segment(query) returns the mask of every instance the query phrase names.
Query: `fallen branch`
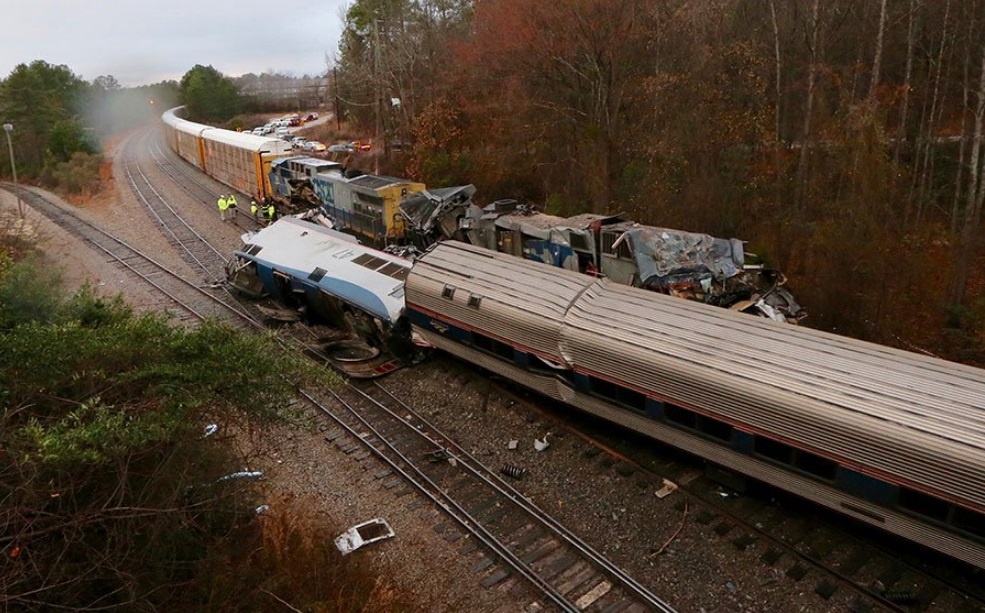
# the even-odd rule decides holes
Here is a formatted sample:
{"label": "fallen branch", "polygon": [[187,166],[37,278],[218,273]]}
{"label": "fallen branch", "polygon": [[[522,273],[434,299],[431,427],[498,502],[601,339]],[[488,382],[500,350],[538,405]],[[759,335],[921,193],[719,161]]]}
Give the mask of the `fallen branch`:
{"label": "fallen branch", "polygon": [[680,533],[683,529],[688,512],[688,503],[685,499],[685,506],[679,527],[677,529],[671,537],[656,551],[649,555],[652,557],[656,557],[663,553],[664,551],[670,544]]}

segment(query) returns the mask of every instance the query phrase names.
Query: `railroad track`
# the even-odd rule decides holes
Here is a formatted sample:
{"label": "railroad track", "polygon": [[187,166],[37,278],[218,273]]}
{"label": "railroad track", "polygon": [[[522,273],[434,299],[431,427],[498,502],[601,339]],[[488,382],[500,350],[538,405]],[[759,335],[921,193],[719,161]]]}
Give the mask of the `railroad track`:
{"label": "railroad track", "polygon": [[142,169],[137,156],[131,153],[139,140],[129,142],[124,157],[124,172],[131,191],[157,223],[162,232],[190,265],[199,270],[215,284],[224,281],[224,269],[227,259],[224,254],[196,230],[184,217],[178,209],[169,202],[153,184]]}
{"label": "railroad track", "polygon": [[[158,169],[172,180],[173,184],[185,192],[197,203],[211,212],[216,211],[215,201],[218,193],[229,190],[224,186],[216,189],[214,180],[206,176],[198,169],[190,165],[166,147],[162,147],[163,134],[156,130],[153,135],[147,134],[147,149]],[[247,214],[248,204],[244,202],[239,213],[232,219],[235,225],[245,230],[256,230],[263,226]]]}
{"label": "railroad track", "polygon": [[545,601],[565,611],[673,611],[671,607],[535,505],[461,447],[426,421],[418,412],[377,385],[356,387],[349,384],[342,394],[334,394],[339,405],[333,408],[304,393],[305,398],[334,426],[325,437],[361,462],[382,462],[376,473],[389,488],[412,486],[438,505],[462,532],[467,532],[488,554],[472,567],[484,587],[497,585],[515,575],[524,579],[544,596]]}
{"label": "railroad track", "polygon": [[[551,423],[550,429],[570,429],[586,442],[582,455],[588,470],[620,474],[640,482],[660,484],[665,478],[676,485],[674,496],[663,503],[650,496],[641,500],[654,516],[675,512],[681,519],[681,530],[694,523],[713,534],[724,547],[755,554],[767,577],[781,575],[827,602],[838,592],[851,598],[851,611],[939,611],[967,613],[985,610],[985,573],[893,536],[877,532],[776,489],[752,483],[749,494],[741,492],[740,478],[718,469],[705,470],[699,459],[659,445],[655,449],[652,441],[589,418],[574,417],[570,410],[563,410],[563,418],[499,384],[498,393]],[[645,554],[656,557],[662,552],[655,548]],[[721,485],[732,481],[733,488]]]}
{"label": "railroad track", "polygon": [[[125,241],[95,226],[77,215],[35,192],[20,187],[17,192],[25,203],[71,234],[83,240],[93,248],[98,257],[102,256],[124,268],[148,285],[162,300],[157,309],[169,313],[179,321],[187,323],[198,322],[210,317],[223,317],[250,327],[260,327],[257,320],[224,292],[218,292],[214,287],[197,285],[183,278],[164,264]],[[3,189],[15,194],[14,188],[4,185]]]}

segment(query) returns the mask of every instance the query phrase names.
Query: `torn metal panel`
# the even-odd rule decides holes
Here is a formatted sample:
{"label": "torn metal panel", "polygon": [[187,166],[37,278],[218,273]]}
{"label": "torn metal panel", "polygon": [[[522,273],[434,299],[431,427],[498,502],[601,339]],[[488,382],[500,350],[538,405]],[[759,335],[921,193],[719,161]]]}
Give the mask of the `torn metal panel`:
{"label": "torn metal panel", "polygon": [[472,204],[471,199],[477,189],[471,185],[425,190],[413,193],[401,200],[398,209],[415,236],[425,238],[432,242],[445,238],[454,238],[459,229],[459,220],[465,217],[467,211]]}
{"label": "torn metal panel", "polygon": [[703,234],[629,224],[618,224],[606,228],[607,232],[619,232],[619,237],[612,243],[611,252],[619,254],[621,245],[625,245],[635,265],[636,278],[633,284],[674,296],[759,315],[777,321],[795,323],[807,314],[784,287],[785,277],[777,271],[754,265],[746,265],[743,241],[736,239],[722,239]]}
{"label": "torn metal panel", "polygon": [[387,522],[381,518],[374,518],[350,528],[338,536],[334,541],[337,548],[344,556],[360,548],[376,542],[394,537],[395,533]]}
{"label": "torn metal panel", "polygon": [[639,286],[654,289],[664,289],[678,282],[700,282],[707,280],[721,284],[742,271],[744,263],[743,243],[736,239],[722,239],[703,234],[625,223],[606,228],[610,231],[621,232],[611,247],[615,250],[625,241],[637,265]]}

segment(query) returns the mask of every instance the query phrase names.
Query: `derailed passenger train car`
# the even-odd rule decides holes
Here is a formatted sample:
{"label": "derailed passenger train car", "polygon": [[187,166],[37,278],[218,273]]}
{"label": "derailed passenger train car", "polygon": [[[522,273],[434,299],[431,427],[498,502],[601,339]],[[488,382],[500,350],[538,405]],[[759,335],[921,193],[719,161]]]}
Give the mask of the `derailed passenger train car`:
{"label": "derailed passenger train car", "polygon": [[783,325],[535,263],[457,242],[436,245],[416,262],[407,280],[407,317],[424,341],[551,397],[810,500],[869,524],[985,569],[985,371],[809,329]]}
{"label": "derailed passenger train car", "polygon": [[245,295],[258,299],[271,297],[309,322],[326,324],[339,333],[324,342],[320,349],[335,365],[351,376],[374,377],[394,369],[415,356],[410,331],[404,317],[404,282],[411,266],[411,262],[358,244],[354,237],[302,219],[286,217],[257,232],[247,235],[243,248],[234,252],[225,272],[231,286]]}

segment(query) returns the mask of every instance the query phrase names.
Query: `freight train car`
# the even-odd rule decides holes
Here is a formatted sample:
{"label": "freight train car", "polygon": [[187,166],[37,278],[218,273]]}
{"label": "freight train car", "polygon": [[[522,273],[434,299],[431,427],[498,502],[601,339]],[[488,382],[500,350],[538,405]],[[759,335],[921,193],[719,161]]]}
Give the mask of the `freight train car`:
{"label": "freight train car", "polygon": [[165,111],[162,117],[165,127],[165,137],[170,147],[181,157],[218,181],[243,194],[263,198],[271,193],[269,177],[272,160],[291,154],[291,145],[280,139],[221,129],[185,120],[177,116],[178,108]]}
{"label": "freight train car", "polygon": [[784,325],[536,263],[451,240],[436,245],[415,262],[406,282],[406,312],[413,329],[428,343],[553,398],[763,482],[768,483],[880,529],[895,534],[985,569],[985,371],[801,327]]}

